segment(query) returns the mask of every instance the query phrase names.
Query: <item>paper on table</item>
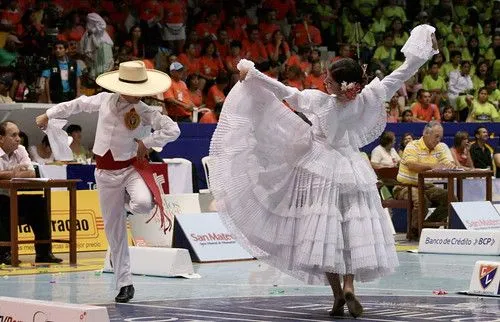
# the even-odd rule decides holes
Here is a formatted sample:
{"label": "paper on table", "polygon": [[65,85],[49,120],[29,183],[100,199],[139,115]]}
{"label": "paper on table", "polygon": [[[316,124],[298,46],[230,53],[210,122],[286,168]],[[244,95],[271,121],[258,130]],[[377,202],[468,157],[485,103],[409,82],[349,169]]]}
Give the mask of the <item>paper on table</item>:
{"label": "paper on table", "polygon": [[12,178],[9,180],[14,181],[35,181],[46,182],[50,180],[50,178]]}
{"label": "paper on table", "polygon": [[444,168],[437,168],[430,170],[433,171],[465,171],[465,169],[463,168],[446,168],[442,167]]}

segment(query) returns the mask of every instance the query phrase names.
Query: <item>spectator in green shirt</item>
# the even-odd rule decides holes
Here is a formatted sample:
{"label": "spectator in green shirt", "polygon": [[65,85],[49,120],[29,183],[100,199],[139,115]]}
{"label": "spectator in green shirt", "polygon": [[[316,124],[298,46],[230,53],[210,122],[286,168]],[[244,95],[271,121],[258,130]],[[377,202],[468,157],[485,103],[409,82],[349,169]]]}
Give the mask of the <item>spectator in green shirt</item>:
{"label": "spectator in green shirt", "polygon": [[443,77],[439,75],[439,64],[436,62],[431,62],[428,74],[424,78],[422,84],[423,89],[428,90],[431,94],[431,102],[437,106],[441,106],[441,101],[446,101],[447,84]]}
{"label": "spectator in green shirt", "polygon": [[500,115],[495,107],[492,103],[488,101],[488,91],[486,87],[484,87],[479,90],[477,98],[472,99],[467,96],[466,100],[470,110],[469,116],[467,118],[467,122],[500,122]]}

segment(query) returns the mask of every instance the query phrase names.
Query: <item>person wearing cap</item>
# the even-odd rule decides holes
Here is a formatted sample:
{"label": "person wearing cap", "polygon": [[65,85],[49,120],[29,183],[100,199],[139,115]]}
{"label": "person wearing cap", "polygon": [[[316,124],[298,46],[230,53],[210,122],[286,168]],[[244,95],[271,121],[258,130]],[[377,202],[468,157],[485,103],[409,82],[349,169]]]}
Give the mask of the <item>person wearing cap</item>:
{"label": "person wearing cap", "polygon": [[193,109],[195,107],[191,99],[190,93],[185,82],[181,79],[184,71],[184,66],[178,62],[172,62],[169,68],[172,81],[172,85],[164,94],[164,99],[166,103],[167,114],[174,120],[178,122],[190,122]]}
{"label": "person wearing cap", "polygon": [[[125,200],[129,200],[128,205],[132,213],[147,214],[154,208],[153,199],[162,211],[162,207],[158,202],[157,195],[142,171],[150,165],[144,161],[148,149],[157,146],[163,146],[177,139],[180,133],[179,126],[167,116],[142,102],[140,98],[165,92],[170,87],[171,79],[167,74],[156,70],[147,70],[142,61],[130,61],[121,63],[118,70],[102,74],[96,80],[96,84],[114,93],[103,92],[93,96],[81,96],[71,101],[58,104],[36,118],[37,125],[42,129],[46,129],[50,119],[67,118],[71,115],[82,112],[99,112],[93,151],[96,163],[95,177],[98,188],[101,210],[104,221],[106,234],[110,249],[116,285],[120,292],[115,298],[116,302],[127,302],[133,298],[135,290],[132,284],[129,253],[127,238]],[[152,132],[144,131],[144,126],[151,126]],[[171,227],[172,219],[168,218],[169,228]],[[151,133],[143,137],[139,137],[144,133]],[[163,225],[165,219],[161,217]]]}
{"label": "person wearing cap", "polygon": [[17,59],[19,55],[17,48],[22,45],[22,42],[14,35],[11,34],[7,36],[4,48],[0,48],[0,67],[7,67],[13,65]]}
{"label": "person wearing cap", "polygon": [[67,42],[58,40],[54,44],[52,57],[47,68],[42,71],[41,77],[46,79],[45,84],[45,92],[48,103],[59,103],[73,99],[80,96],[81,77],[82,73],[78,64],[75,60],[71,59],[67,56],[67,52],[68,46]]}

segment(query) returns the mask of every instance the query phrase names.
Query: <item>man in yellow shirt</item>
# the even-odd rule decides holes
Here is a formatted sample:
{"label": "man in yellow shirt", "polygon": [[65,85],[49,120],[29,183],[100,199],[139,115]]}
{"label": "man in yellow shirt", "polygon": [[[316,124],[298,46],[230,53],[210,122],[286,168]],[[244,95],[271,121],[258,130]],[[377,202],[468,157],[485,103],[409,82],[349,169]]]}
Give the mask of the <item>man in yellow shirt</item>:
{"label": "man in yellow shirt", "polygon": [[[428,221],[445,221],[448,215],[448,211],[447,190],[437,187],[431,183],[426,184],[424,193],[425,197],[425,202],[420,205],[418,201],[418,173],[441,168],[455,168],[455,164],[451,158],[448,147],[441,140],[443,136],[443,127],[439,122],[434,121],[427,123],[424,129],[422,138],[410,142],[405,148],[399,168],[397,179],[400,183],[415,185],[411,189],[412,198],[414,206],[412,213],[412,217],[411,230],[409,236],[410,239],[417,239],[419,234],[418,229],[418,208],[423,206],[424,214],[427,213],[429,205],[437,207],[428,219]],[[395,186],[393,193],[396,199],[408,199],[409,187]]]}

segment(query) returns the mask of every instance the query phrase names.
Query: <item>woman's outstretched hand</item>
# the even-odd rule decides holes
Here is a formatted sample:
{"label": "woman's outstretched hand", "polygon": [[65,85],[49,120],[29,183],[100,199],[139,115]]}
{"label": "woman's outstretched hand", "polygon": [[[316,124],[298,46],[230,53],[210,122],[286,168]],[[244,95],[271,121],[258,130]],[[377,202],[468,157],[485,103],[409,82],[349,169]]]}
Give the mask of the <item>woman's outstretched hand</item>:
{"label": "woman's outstretched hand", "polygon": [[248,72],[248,70],[240,70],[239,74],[240,78],[240,81],[244,81]]}

